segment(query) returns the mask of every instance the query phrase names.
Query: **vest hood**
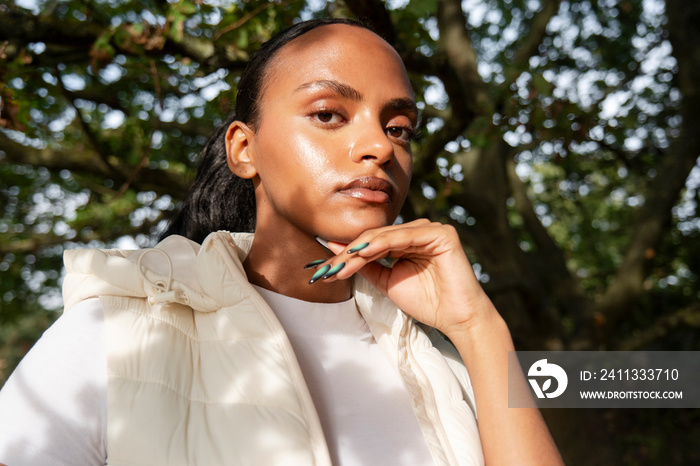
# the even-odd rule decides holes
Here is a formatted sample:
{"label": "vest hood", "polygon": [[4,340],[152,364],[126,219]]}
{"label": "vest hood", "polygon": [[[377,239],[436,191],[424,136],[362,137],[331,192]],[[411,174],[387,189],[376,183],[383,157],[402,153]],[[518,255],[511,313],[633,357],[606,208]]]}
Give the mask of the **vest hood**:
{"label": "vest hood", "polygon": [[[210,312],[231,303],[231,296],[227,296],[226,287],[222,285],[232,278],[224,263],[231,265],[245,275],[241,264],[251,247],[253,235],[249,233],[230,233],[221,231],[209,235],[201,245],[181,236],[174,235],[167,238],[153,248],[137,250],[99,249],[81,249],[69,250],[64,253],[64,262],[67,272],[63,286],[64,308],[69,308],[83,300],[104,296],[148,298],[152,304],[162,302],[176,302],[187,305],[200,312]],[[231,250],[236,252],[237,258],[232,257]]]}
{"label": "vest hood", "polygon": [[[136,250],[102,249],[78,249],[64,251],[64,262],[67,272],[63,286],[64,305],[67,309],[84,300],[103,296],[148,298],[151,304],[174,302],[186,305],[199,312],[211,312],[226,306],[234,304],[240,300],[240,281],[236,281],[237,287],[227,286],[235,280],[231,275],[232,270],[246,276],[242,264],[252,245],[253,233],[232,233],[220,231],[208,235],[201,245],[184,237],[175,235],[167,237],[153,248]],[[381,325],[391,329],[403,323],[403,315],[390,301],[378,299],[376,291],[372,285],[357,274],[354,283],[355,297],[365,318],[376,325]],[[373,316],[367,315],[370,309]]]}

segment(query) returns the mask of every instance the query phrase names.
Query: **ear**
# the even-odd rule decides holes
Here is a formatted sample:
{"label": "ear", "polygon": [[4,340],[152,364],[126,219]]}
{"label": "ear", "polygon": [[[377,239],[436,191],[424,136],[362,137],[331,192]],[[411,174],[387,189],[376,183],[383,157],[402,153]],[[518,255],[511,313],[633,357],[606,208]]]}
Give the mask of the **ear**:
{"label": "ear", "polygon": [[247,179],[251,179],[257,175],[257,171],[255,167],[251,144],[254,133],[245,123],[238,121],[234,121],[227,130],[225,137],[225,144],[227,157],[227,161],[229,168],[233,173],[241,178]]}

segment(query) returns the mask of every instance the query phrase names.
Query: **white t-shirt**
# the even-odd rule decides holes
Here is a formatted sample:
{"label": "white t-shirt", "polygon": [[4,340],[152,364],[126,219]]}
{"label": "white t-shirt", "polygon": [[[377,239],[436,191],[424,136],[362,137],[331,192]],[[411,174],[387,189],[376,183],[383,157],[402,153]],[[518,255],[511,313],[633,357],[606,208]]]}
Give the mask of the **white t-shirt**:
{"label": "white t-shirt", "polygon": [[339,303],[312,303],[298,300],[256,287],[280,320],[296,354],[322,424],[333,463],[339,465],[430,465],[434,464],[413,411],[408,393],[396,369],[392,367],[374,338],[356,306],[354,299]]}
{"label": "white t-shirt", "polygon": [[[410,400],[397,372],[390,364],[371,334],[352,299],[342,303],[309,303],[257,288],[277,315],[290,339],[320,417],[333,463],[345,466],[382,464],[403,465],[429,465],[433,463],[411,406]],[[0,392],[0,462],[12,466],[89,466],[106,464],[107,453],[106,434],[106,358],[103,344],[104,316],[99,300],[93,299],[81,303],[62,315],[42,337],[23,360]]]}

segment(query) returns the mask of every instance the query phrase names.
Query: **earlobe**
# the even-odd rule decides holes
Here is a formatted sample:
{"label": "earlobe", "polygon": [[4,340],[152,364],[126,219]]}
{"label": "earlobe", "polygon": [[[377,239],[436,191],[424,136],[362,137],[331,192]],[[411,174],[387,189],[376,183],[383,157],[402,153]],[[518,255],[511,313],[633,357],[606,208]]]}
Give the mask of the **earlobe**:
{"label": "earlobe", "polygon": [[251,146],[252,138],[254,133],[245,123],[238,121],[234,121],[227,130],[225,137],[225,144],[227,157],[227,161],[229,168],[233,173],[241,178],[247,179],[251,179],[257,175]]}

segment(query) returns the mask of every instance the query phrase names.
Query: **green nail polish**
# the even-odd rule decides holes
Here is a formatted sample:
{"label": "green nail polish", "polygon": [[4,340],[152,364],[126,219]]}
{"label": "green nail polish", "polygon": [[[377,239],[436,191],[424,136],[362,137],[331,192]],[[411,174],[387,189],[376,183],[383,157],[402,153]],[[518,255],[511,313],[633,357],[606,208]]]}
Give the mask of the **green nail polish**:
{"label": "green nail polish", "polygon": [[398,261],[398,259],[393,258],[389,255],[385,256],[387,257],[378,260],[377,262],[381,264],[383,266],[389,268],[393,268],[393,267]]}
{"label": "green nail polish", "polygon": [[325,265],[325,266],[315,272],[311,279],[310,278],[309,284],[312,284],[320,278],[327,273],[330,268],[330,265]]}
{"label": "green nail polish", "polygon": [[305,269],[314,267],[321,264],[327,260],[325,259],[318,259],[320,260],[315,260],[309,263],[304,266]]}
{"label": "green nail polish", "polygon": [[327,279],[331,277],[336,274],[345,267],[346,263],[342,262],[342,263],[338,264],[330,269],[322,278]]}
{"label": "green nail polish", "polygon": [[364,242],[366,243],[363,243],[354,247],[347,251],[348,254],[351,254],[359,251],[369,246],[369,242]]}

